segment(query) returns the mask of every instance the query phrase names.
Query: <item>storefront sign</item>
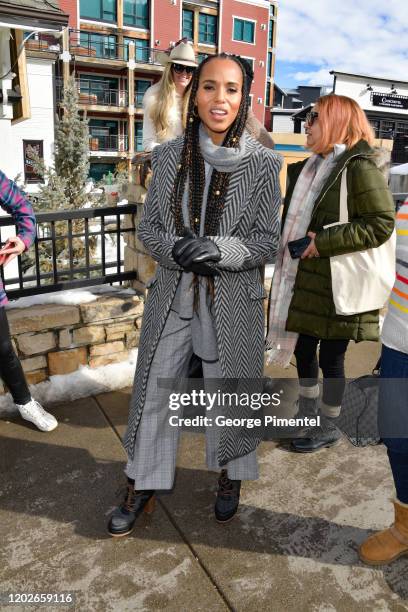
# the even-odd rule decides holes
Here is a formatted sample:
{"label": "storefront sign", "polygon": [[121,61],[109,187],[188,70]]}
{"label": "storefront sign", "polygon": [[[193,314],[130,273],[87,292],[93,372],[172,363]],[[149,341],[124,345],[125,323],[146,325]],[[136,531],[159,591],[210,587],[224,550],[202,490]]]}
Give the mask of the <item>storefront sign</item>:
{"label": "storefront sign", "polygon": [[400,96],[392,94],[378,93],[372,93],[372,102],[373,106],[377,106],[384,107],[393,108],[401,110],[408,110],[408,97]]}

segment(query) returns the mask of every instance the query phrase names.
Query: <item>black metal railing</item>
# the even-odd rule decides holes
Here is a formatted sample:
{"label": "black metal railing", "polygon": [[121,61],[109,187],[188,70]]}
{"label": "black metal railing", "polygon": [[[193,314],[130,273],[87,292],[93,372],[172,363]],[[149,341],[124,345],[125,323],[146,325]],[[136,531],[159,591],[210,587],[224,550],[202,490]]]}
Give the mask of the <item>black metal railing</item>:
{"label": "black metal railing", "polygon": [[[134,215],[138,206],[133,204],[125,206],[43,213],[36,214],[37,235],[34,245],[29,251],[18,257],[17,266],[17,276],[9,277],[1,266],[0,270],[1,278],[9,298],[15,299],[20,297],[102,284],[122,283],[136,278],[136,270],[124,271],[124,262],[121,257],[121,249],[123,245],[123,234],[135,232]],[[0,241],[2,245],[6,240],[4,228],[14,226],[12,217],[0,217]]]}
{"label": "black metal railing", "polygon": [[99,151],[110,152],[128,152],[128,136],[108,135],[100,135],[92,133],[92,129],[90,129],[89,142],[89,148],[91,152]]}
{"label": "black metal railing", "polygon": [[[83,81],[77,80],[78,94],[78,102],[82,105],[94,105],[107,106],[128,107],[128,92],[124,90],[105,88],[101,87],[100,81],[95,81],[89,80]],[[64,85],[62,81],[58,80],[56,84],[57,97],[57,101],[61,102],[63,98]]]}
{"label": "black metal railing", "polygon": [[[81,56],[127,62],[129,59],[129,44],[118,43],[115,35],[102,34],[80,30],[70,30],[69,47],[70,45],[70,53],[77,57]],[[157,54],[162,51],[159,49],[149,48],[137,44],[137,40],[135,40],[135,62],[156,65],[161,65],[157,58]]]}

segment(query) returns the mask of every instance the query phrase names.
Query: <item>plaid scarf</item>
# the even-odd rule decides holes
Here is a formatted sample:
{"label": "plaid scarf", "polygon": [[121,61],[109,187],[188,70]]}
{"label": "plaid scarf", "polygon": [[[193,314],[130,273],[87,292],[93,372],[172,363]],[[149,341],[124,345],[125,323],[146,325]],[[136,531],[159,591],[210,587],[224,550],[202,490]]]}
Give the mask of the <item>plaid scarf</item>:
{"label": "plaid scarf", "polygon": [[269,329],[266,341],[266,349],[270,351],[268,355],[267,362],[287,367],[294,352],[299,334],[295,332],[286,331],[286,323],[299,263],[300,259],[292,259],[287,246],[287,242],[305,237],[312,217],[314,204],[333,165],[333,154],[324,159],[318,155],[313,155],[307,161],[296,183],[287,214],[282,233],[276,260],[269,305]]}

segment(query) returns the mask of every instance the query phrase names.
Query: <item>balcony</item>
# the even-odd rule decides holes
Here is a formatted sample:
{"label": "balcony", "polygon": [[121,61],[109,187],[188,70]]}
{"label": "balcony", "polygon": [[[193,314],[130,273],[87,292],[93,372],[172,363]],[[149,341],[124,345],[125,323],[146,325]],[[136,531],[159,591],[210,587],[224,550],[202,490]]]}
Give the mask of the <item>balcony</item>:
{"label": "balcony", "polygon": [[25,40],[25,51],[36,52],[61,53],[62,49],[62,45],[58,39],[52,35],[40,34],[35,37],[31,37]]}
{"label": "balcony", "polygon": [[[89,107],[107,107],[113,112],[123,112],[123,108],[128,107],[128,92],[125,90],[106,88],[101,85],[101,81],[93,81],[88,79],[84,81],[76,80],[79,98],[78,99],[79,104]],[[61,103],[63,96],[63,83],[60,79],[57,83],[57,101]],[[96,109],[101,110],[101,108]]]}
{"label": "balcony", "polygon": [[101,154],[108,156],[113,156],[128,152],[128,136],[109,135],[99,134],[90,130],[89,141],[90,156],[101,156]]}
{"label": "balcony", "polygon": [[[119,44],[115,35],[103,34],[78,30],[70,30],[69,47],[70,52],[75,58],[75,62],[98,63],[96,64],[104,63],[127,64],[129,57],[129,44]],[[144,47],[135,47],[135,63],[139,65],[149,65],[149,70],[162,71],[164,67],[157,61],[157,54],[162,50]]]}

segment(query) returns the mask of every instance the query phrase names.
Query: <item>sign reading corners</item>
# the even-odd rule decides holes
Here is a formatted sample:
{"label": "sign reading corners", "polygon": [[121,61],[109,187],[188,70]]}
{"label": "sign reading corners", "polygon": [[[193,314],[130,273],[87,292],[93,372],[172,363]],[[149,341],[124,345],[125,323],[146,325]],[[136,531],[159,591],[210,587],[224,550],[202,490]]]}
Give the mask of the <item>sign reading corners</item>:
{"label": "sign reading corners", "polygon": [[377,93],[372,93],[372,102],[373,106],[393,108],[401,110],[408,110],[408,97],[393,94]]}

